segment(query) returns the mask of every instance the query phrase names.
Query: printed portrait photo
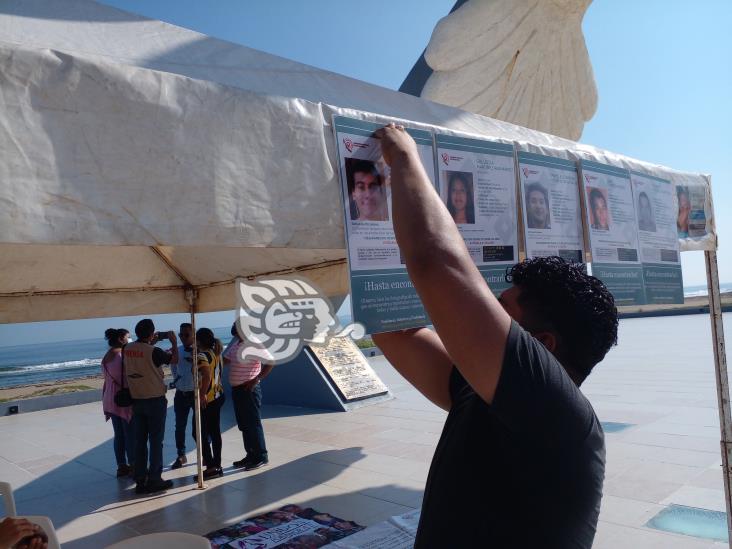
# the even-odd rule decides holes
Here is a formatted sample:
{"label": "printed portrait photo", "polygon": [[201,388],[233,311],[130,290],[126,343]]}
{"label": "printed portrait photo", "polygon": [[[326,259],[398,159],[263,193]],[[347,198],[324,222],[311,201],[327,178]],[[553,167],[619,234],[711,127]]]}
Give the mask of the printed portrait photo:
{"label": "printed portrait photo", "polygon": [[449,171],[444,172],[447,183],[446,205],[456,224],[475,224],[475,219],[474,197],[473,186],[473,174],[469,172]]}
{"label": "printed portrait photo", "polygon": [[650,198],[646,192],[639,192],[637,199],[638,225],[639,230],[651,232],[657,232],[654,214]]}
{"label": "printed portrait photo", "polygon": [[610,214],[608,206],[607,189],[592,187],[587,187],[587,205],[590,218],[591,229],[607,231],[610,227]]}
{"label": "printed portrait photo", "polygon": [[551,223],[549,194],[546,188],[538,183],[531,183],[525,187],[525,191],[524,196],[526,213],[527,227],[531,229],[551,229]]}
{"label": "printed portrait photo", "polygon": [[385,178],[374,161],[352,158],[345,158],[345,164],[349,202],[350,218],[354,221],[389,221],[389,213]]}

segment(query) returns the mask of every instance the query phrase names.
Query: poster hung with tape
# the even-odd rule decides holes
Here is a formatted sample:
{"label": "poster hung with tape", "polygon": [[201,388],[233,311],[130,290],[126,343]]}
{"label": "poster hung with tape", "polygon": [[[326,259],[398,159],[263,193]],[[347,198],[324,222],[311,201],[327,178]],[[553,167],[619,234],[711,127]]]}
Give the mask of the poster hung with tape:
{"label": "poster hung with tape", "polygon": [[457,226],[473,260],[495,294],[500,294],[508,285],[505,279],[506,269],[518,261],[518,239],[516,211],[514,148],[511,144],[440,134],[435,134],[438,169],[438,176],[440,195]]}
{"label": "poster hung with tape", "polygon": [[631,171],[631,177],[637,220],[639,245],[642,264],[646,304],[671,304],[684,302],[682,274],[676,224],[677,216],[674,210],[674,187],[668,180],[642,173]]}
{"label": "poster hung with tape", "polygon": [[577,182],[577,169],[574,161],[530,152],[520,151],[518,157],[520,192],[522,203],[525,246],[527,258],[538,257],[559,256],[568,261],[579,263],[584,262],[584,242],[582,228],[580,199]]}
{"label": "poster hung with tape", "polygon": [[[335,117],[333,121],[338,153],[340,178],[344,208],[353,319],[365,326],[367,333],[376,333],[429,325],[425,311],[409,277],[396,240],[392,221],[390,171],[383,159],[378,139],[373,137],[373,132],[384,125],[345,117]],[[426,172],[434,185],[434,163],[433,140],[431,132],[406,128],[415,141]]]}
{"label": "poster hung with tape", "polygon": [[643,272],[638,249],[638,232],[630,176],[627,170],[595,162],[583,160],[580,163],[592,257],[592,274],[602,280],[613,294],[618,305],[639,305],[645,303],[645,289],[643,281]]}

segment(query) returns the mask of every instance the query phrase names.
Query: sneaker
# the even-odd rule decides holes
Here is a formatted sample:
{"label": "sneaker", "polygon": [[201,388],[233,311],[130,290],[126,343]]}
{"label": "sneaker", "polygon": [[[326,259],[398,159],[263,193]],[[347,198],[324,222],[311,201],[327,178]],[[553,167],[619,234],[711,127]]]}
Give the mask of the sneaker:
{"label": "sneaker", "polygon": [[134,478],[134,463],[130,463],[129,466],[129,471],[128,475],[130,478]]}
{"label": "sneaker", "polygon": [[174,470],[180,468],[187,463],[187,459],[185,455],[181,455],[183,456],[178,456],[171,466],[170,468]]}
{"label": "sneaker", "polygon": [[243,468],[247,466],[251,461],[251,457],[248,455],[243,458],[243,459],[233,462],[233,467],[236,468]]}
{"label": "sneaker", "polygon": [[254,458],[249,461],[245,467],[244,466],[245,471],[249,471],[257,469],[262,467],[268,464],[268,457],[261,457],[259,458]]}
{"label": "sneaker", "polygon": [[147,492],[147,486],[146,482],[142,481],[138,481],[136,484],[135,489],[135,493],[138,494],[146,494]]}
{"label": "sneaker", "polygon": [[172,480],[164,480],[160,479],[155,481],[150,481],[146,486],[146,493],[151,493],[162,492],[174,486]]}
{"label": "sneaker", "polygon": [[204,480],[209,480],[213,478],[218,478],[223,477],[223,471],[221,467],[209,467],[203,472],[203,476]]}
{"label": "sneaker", "polygon": [[119,465],[117,470],[116,477],[119,478],[127,476],[130,474],[131,470],[130,466],[126,464],[121,464],[123,465]]}

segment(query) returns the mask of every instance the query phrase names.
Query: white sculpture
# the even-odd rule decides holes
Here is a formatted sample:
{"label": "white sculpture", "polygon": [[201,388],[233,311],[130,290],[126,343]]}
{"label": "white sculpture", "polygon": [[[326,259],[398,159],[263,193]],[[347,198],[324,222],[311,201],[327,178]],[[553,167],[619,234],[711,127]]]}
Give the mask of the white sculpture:
{"label": "white sculpture", "polygon": [[597,105],[597,94],[593,73],[581,28],[582,19],[592,0],[469,0],[437,24],[425,53],[426,62],[434,71],[425,84],[420,96],[437,102],[574,140],[580,137],[584,124],[594,115]]}

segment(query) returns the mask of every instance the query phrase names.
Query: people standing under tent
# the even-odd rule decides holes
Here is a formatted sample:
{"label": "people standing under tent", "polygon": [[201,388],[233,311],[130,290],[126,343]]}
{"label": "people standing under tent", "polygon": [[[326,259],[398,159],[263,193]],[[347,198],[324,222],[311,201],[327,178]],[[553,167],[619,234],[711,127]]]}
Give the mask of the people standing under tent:
{"label": "people standing under tent", "polygon": [[[166,388],[164,381],[163,364],[178,364],[178,352],[176,335],[172,330],[166,334],[156,333],[152,319],[142,319],[135,327],[137,341],[127,344],[123,350],[123,361],[126,378],[132,399],[132,406],[135,419],[136,440],[134,477],[136,481],[136,493],[140,494],[158,492],[172,487],[172,481],[162,479],[162,453],[167,409]],[[156,341],[164,337],[168,338],[172,346],[169,353],[153,345]],[[148,465],[148,442],[149,444],[149,468]]]}
{"label": "people standing under tent", "polygon": [[225,400],[221,375],[222,371],[221,355],[223,348],[222,344],[209,328],[201,328],[195,332],[198,349],[197,364],[199,369],[201,412],[201,439],[204,464],[206,468],[203,474],[204,480],[223,476],[221,465],[222,442],[220,422],[221,409]]}
{"label": "people standing under tent", "polygon": [[234,468],[243,468],[248,471],[260,468],[269,462],[261,416],[262,394],[260,383],[272,370],[273,365],[269,364],[262,365],[260,361],[252,358],[242,359],[241,354],[244,344],[238,333],[234,322],[231,329],[232,339],[224,351],[224,362],[227,367],[237,425],[241,432],[245,451],[245,455],[243,459],[233,462]]}
{"label": "people standing under tent", "polygon": [[117,477],[129,476],[133,472],[135,443],[132,407],[128,406],[120,406],[115,403],[114,397],[120,389],[127,386],[123,375],[122,362],[122,348],[129,342],[129,331],[125,329],[118,329],[110,328],[105,331],[105,337],[110,348],[102,359],[101,363],[104,379],[102,390],[102,406],[106,421],[111,420],[114,433],[113,447],[117,463]]}
{"label": "people standing under tent", "polygon": [[[179,335],[181,344],[178,348],[178,364],[170,365],[174,379],[173,384],[176,390],[174,398],[175,428],[175,437],[177,456],[170,469],[178,469],[187,463],[185,440],[185,434],[189,413],[193,410],[195,398],[194,389],[192,352],[193,352],[193,332],[191,323],[182,323],[179,328]],[[195,416],[192,415],[192,433],[195,433]]]}

